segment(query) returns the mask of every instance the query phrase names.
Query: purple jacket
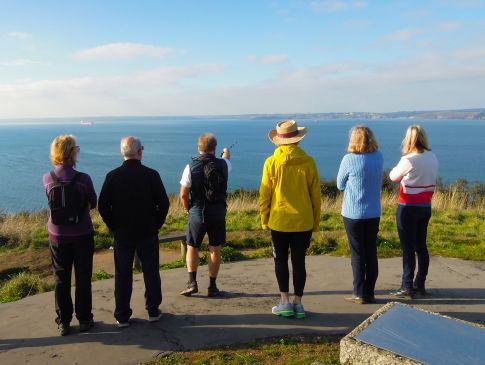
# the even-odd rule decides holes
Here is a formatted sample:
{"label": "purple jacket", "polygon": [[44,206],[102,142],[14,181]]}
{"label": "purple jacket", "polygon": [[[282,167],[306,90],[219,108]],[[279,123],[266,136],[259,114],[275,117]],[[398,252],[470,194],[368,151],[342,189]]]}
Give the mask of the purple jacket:
{"label": "purple jacket", "polygon": [[[97,198],[92,181],[89,175],[81,172],[77,172],[79,174],[76,180],[76,186],[79,191],[79,193],[86,197],[88,203],[85,211],[82,215],[79,223],[75,225],[54,225],[49,216],[48,227],[49,240],[50,240],[56,243],[68,243],[78,241],[93,235],[94,233],[93,225],[89,213],[89,209],[96,208]],[[73,167],[68,165],[61,165],[63,164],[55,166],[54,171],[60,181],[70,181],[76,172]],[[43,175],[43,182],[47,196],[54,183],[49,171]]]}

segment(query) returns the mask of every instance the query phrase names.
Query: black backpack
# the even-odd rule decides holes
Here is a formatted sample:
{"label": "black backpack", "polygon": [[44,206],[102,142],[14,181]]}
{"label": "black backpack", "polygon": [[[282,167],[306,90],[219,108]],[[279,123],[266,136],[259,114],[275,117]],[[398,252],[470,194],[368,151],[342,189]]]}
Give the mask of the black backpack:
{"label": "black backpack", "polygon": [[212,159],[204,165],[203,171],[204,175],[203,186],[204,195],[206,202],[215,203],[226,202],[227,194],[227,173],[224,165],[226,164],[225,161],[214,159]]}
{"label": "black backpack", "polygon": [[51,172],[51,176],[54,182],[54,186],[48,191],[48,202],[50,210],[51,222],[56,225],[74,225],[79,223],[81,216],[85,207],[85,201],[75,186],[75,182],[78,176],[77,172],[70,182],[61,182],[52,170]]}

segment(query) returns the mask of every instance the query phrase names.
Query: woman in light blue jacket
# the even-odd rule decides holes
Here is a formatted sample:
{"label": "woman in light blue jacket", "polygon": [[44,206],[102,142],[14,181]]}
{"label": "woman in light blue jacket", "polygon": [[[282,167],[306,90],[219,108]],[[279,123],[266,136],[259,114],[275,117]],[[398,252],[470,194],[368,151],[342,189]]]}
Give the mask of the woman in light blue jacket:
{"label": "woman in light blue jacket", "polygon": [[337,178],[337,188],[344,191],[344,196],[341,214],[342,214],[351,253],[351,262],[353,274],[353,296],[344,299],[354,303],[364,304],[375,302],[374,291],[375,285],[378,275],[377,247],[377,237],[381,212],[381,190],[383,167],[383,158],[373,133],[367,126],[359,125],[351,129],[347,155],[342,158]]}

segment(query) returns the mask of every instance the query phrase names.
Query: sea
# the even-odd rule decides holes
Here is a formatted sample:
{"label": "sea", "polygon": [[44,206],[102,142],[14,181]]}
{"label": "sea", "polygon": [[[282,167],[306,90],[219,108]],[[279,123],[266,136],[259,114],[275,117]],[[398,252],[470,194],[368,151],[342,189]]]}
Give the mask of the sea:
{"label": "sea", "polygon": [[[258,189],[265,159],[274,152],[275,147],[268,139],[268,131],[274,127],[280,118],[268,116],[254,118],[240,116],[236,117],[115,117],[93,118],[82,121],[78,119],[6,120],[0,121],[0,211],[11,213],[44,209],[48,206],[42,183],[42,174],[52,169],[49,157],[50,143],[57,135],[74,133],[81,148],[77,169],[90,174],[98,195],[107,172],[123,163],[119,146],[121,137],[131,135],[139,137],[144,147],[143,163],[159,172],[167,191],[178,194],[180,177],[185,166],[197,152],[197,138],[201,133],[212,132],[217,136],[219,153],[223,147],[231,147],[233,170],[230,175],[229,189]],[[445,183],[451,183],[459,179],[465,179],[470,182],[485,181],[485,120],[419,120],[405,119],[349,120],[345,119],[333,120],[305,118],[297,120],[300,126],[308,127],[308,134],[301,143],[301,147],[316,160],[321,178],[331,180],[336,178],[340,162],[346,151],[350,127],[359,124],[365,124],[373,130],[384,155],[384,168],[391,168],[400,160],[400,145],[408,125],[419,123],[427,131],[431,147],[438,157],[440,165],[439,174]]]}

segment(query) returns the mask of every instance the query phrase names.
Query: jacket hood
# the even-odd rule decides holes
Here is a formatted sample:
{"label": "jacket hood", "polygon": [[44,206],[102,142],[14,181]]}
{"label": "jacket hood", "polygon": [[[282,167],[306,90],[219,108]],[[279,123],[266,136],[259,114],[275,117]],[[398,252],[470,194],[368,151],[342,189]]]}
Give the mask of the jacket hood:
{"label": "jacket hood", "polygon": [[308,156],[303,149],[296,145],[281,145],[276,149],[274,153],[274,157],[277,163],[289,165],[295,165],[300,164],[304,162],[308,159]]}

